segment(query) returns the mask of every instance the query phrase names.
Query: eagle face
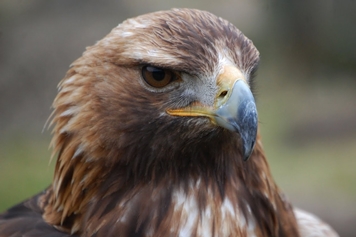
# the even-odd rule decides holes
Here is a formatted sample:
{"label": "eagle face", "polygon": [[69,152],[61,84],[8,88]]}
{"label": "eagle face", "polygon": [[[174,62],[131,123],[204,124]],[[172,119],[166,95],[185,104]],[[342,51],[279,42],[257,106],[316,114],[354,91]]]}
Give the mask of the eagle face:
{"label": "eagle face", "polygon": [[[210,139],[224,134],[241,140],[244,159],[248,158],[253,148],[257,129],[257,114],[252,93],[250,91],[251,73],[256,69],[259,58],[259,52],[246,37],[230,23],[209,13],[186,9],[154,13],[127,20],[121,24],[102,40],[95,45],[88,48],[83,57],[74,62],[65,79],[61,82],[58,96],[54,104],[56,117],[53,122],[58,124],[55,129],[68,134],[82,133],[81,137],[90,136],[87,140],[95,139],[101,147],[111,149],[126,147],[135,144],[144,146],[139,138],[151,137],[151,143],[155,144],[155,134],[162,136],[160,130],[164,131],[170,139],[163,141],[165,147],[182,142],[181,146],[204,141],[203,137]],[[88,150],[86,142],[82,142],[80,150]],[[226,128],[232,131],[227,133]],[[234,88],[236,92],[232,97]]]}

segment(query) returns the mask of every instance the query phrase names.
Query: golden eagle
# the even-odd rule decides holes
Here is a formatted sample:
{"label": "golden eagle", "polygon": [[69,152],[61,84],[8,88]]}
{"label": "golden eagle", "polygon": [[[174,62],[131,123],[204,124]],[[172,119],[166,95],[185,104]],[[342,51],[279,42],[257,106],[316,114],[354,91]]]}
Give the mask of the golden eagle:
{"label": "golden eagle", "polygon": [[115,28],[104,38],[86,50],[82,56],[72,64],[64,79],[60,82],[58,94],[54,101],[51,123],[54,127],[52,145],[57,158],[53,183],[43,192],[0,215],[0,236],[59,236],[177,237],[318,236],[338,236],[331,228],[312,215],[293,209],[272,178],[262,146],[258,128],[258,119],[253,90],[254,76],[259,60],[259,53],[251,41],[247,38],[231,23],[208,12],[188,9],[174,9],[149,14],[126,20]]}

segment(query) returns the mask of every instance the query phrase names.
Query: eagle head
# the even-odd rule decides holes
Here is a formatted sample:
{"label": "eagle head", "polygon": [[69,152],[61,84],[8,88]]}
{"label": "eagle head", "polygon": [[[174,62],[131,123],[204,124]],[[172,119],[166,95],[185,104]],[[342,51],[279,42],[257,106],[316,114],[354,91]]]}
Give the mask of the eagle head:
{"label": "eagle head", "polygon": [[[256,69],[259,59],[259,53],[253,44],[232,24],[208,12],[184,9],[175,9],[171,11],[153,13],[126,20],[115,28],[106,37],[87,49],[83,56],[73,63],[66,76],[59,85],[59,91],[53,105],[54,137],[52,143],[56,152],[60,152],[59,162],[67,163],[79,157],[88,163],[98,161],[108,166],[119,163],[129,165],[134,174],[153,174],[150,169],[161,163],[170,166],[180,162],[188,167],[193,160],[185,152],[198,156],[207,144],[235,143],[241,159],[246,160],[251,154],[256,140],[257,128],[257,113],[254,97],[251,91],[252,75]],[[178,157],[189,157],[185,161]]]}

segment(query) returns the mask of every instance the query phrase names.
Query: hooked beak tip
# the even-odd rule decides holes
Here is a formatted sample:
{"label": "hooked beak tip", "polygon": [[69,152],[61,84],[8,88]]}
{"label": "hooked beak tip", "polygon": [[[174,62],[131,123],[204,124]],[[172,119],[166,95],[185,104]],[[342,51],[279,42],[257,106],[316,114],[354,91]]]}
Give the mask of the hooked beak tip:
{"label": "hooked beak tip", "polygon": [[[255,140],[250,143],[251,145],[248,147],[244,147],[243,152],[244,156],[243,160],[246,161],[250,158],[254,148],[255,142]],[[250,144],[248,143],[244,143],[248,145]]]}

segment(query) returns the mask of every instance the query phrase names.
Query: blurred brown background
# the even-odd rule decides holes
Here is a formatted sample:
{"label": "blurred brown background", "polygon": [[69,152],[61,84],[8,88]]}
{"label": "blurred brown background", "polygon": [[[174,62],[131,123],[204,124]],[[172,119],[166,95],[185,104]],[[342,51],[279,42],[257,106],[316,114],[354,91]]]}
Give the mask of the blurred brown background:
{"label": "blurred brown background", "polygon": [[56,86],[72,62],[81,55],[85,48],[103,37],[114,27],[127,18],[154,11],[180,7],[198,8],[209,11],[232,22],[250,38],[261,52],[262,59],[257,78],[257,89],[260,124],[265,148],[274,177],[294,204],[318,215],[328,222],[343,236],[355,236],[356,230],[356,44],[356,1],[317,0],[307,1],[290,0],[192,1],[157,0],[153,1],[123,0],[119,1],[69,0],[56,1],[42,0],[25,1],[19,0],[0,0],[0,212],[45,188],[51,181],[54,161],[49,165],[50,152],[48,148],[50,137],[50,131],[42,129],[50,113],[50,106],[56,94]]}

